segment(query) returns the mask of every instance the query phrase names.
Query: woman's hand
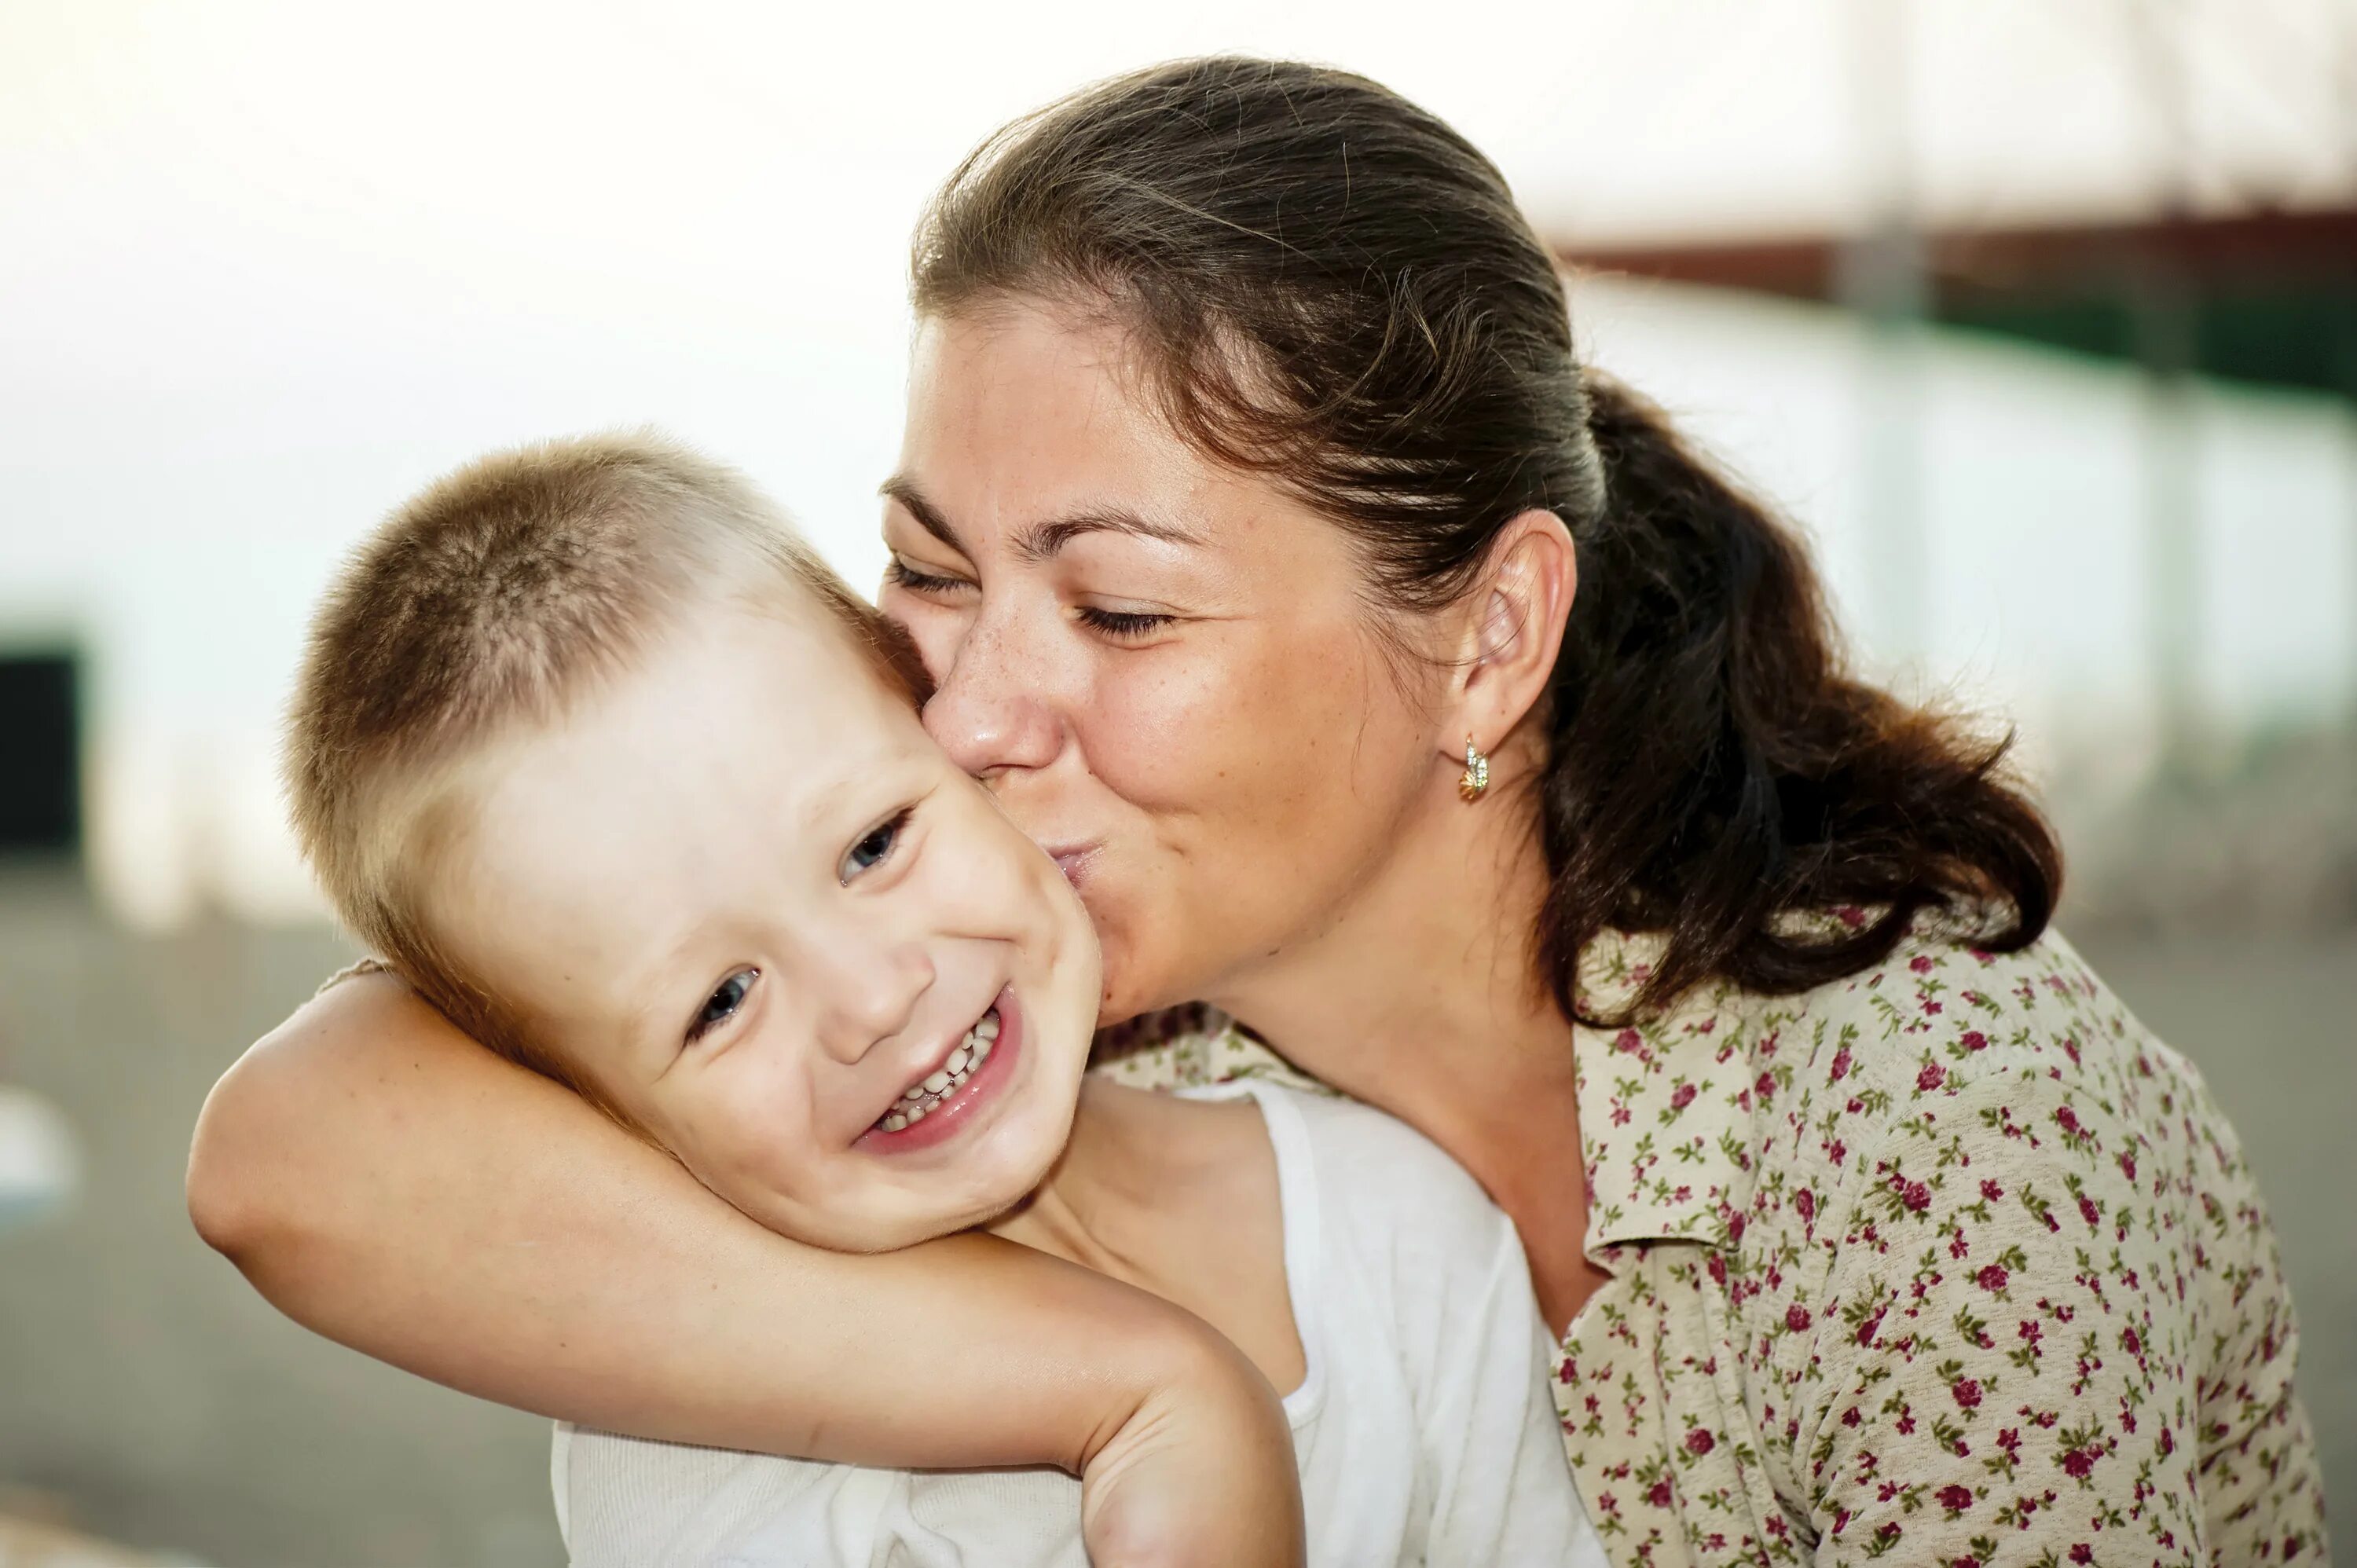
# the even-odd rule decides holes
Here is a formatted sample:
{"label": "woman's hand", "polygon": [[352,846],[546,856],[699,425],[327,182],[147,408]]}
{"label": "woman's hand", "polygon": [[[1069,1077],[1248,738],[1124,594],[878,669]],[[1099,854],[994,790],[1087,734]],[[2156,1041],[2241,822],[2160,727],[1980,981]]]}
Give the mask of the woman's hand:
{"label": "woman's hand", "polygon": [[1276,1397],[1243,1355],[1197,1318],[1122,1283],[987,1235],[956,1236],[897,1253],[851,1257],[804,1247],[759,1228],[570,1092],[479,1047],[395,980],[380,973],[336,984],[247,1053],[213,1090],[197,1129],[188,1194],[197,1229],[285,1313],[319,1333],[420,1375],[500,1402],[622,1434],[904,1468],[1054,1464],[1083,1477],[1086,1534],[1096,1563],[1132,1568],[1235,1563],[1280,1568],[1300,1562],[1300,1512],[1289,1435]]}

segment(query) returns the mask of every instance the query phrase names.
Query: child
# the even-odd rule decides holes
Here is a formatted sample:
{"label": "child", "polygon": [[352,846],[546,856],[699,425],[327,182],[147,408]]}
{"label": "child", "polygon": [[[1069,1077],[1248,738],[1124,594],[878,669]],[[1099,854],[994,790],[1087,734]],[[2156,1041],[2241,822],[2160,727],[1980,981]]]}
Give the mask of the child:
{"label": "child", "polygon": [[[319,613],[290,725],[289,783],[302,845],[344,918],[421,992],[481,1040],[575,1088],[771,1230],[839,1251],[888,1250],[974,1226],[1146,1287],[1210,1320],[1286,1395],[1315,1563],[1602,1562],[1570,1483],[1543,1372],[1548,1353],[1514,1230],[1466,1175],[1414,1132],[1366,1108],[1262,1084],[1222,1096],[1164,1097],[1083,1079],[1100,979],[1087,917],[1056,869],[926,736],[916,715],[923,675],[891,627],[837,581],[737,476],[649,438],[606,438],[527,448],[463,468],[396,513],[356,559]],[[554,1465],[560,1522],[576,1563],[1078,1564],[1079,1484],[1057,1471],[906,1472],[738,1454],[559,1429]],[[961,1342],[957,1302],[943,1301],[937,1341],[874,1348],[906,1363],[912,1402],[942,1358],[1020,1354],[1020,1347]]]}

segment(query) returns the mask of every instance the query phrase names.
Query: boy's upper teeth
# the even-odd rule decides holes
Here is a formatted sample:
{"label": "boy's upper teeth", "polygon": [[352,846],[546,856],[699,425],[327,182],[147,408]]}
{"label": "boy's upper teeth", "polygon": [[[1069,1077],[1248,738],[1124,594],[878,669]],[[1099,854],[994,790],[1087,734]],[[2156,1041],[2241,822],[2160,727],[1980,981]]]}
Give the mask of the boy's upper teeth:
{"label": "boy's upper teeth", "polygon": [[888,1132],[897,1132],[922,1119],[991,1055],[1000,1026],[995,1006],[968,1033],[940,1067],[907,1090],[877,1124]]}

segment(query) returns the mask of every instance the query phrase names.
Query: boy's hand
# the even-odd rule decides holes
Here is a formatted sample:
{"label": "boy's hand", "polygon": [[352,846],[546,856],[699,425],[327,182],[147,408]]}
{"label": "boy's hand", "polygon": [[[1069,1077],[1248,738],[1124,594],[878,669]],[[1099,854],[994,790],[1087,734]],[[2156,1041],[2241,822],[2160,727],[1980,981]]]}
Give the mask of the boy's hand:
{"label": "boy's hand", "polygon": [[1266,1380],[1242,1352],[1207,1326],[1194,1324],[1178,1347],[1168,1374],[1083,1459],[1082,1538],[1095,1568],[1302,1568],[1307,1553],[1296,1457],[1283,1405]]}

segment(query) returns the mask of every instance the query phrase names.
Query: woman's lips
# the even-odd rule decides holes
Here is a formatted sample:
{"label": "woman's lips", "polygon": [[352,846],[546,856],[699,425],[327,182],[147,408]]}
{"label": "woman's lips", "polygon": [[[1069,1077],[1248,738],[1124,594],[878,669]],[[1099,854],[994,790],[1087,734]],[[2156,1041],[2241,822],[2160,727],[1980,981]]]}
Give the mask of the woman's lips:
{"label": "woman's lips", "polygon": [[1011,985],[1001,992],[994,1005],[1000,1026],[988,1057],[972,1069],[963,1083],[919,1120],[893,1131],[880,1124],[871,1127],[855,1142],[855,1146],[883,1154],[900,1154],[935,1147],[956,1137],[1000,1096],[1012,1078],[1014,1065],[1024,1046],[1025,1028],[1021,1012]]}
{"label": "woman's lips", "polygon": [[1042,845],[1069,883],[1077,887],[1081,884],[1101,846],[1092,843],[1074,845]]}

